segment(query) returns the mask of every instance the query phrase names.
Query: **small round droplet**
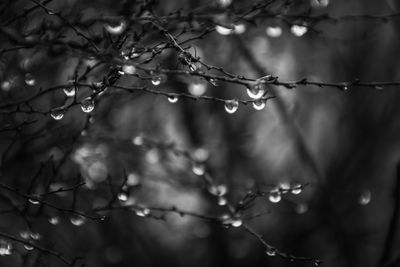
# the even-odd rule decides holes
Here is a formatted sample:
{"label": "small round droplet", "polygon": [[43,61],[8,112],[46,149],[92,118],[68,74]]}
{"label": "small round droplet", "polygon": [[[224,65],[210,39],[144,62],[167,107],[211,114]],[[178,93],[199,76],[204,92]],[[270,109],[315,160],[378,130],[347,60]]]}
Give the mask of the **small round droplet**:
{"label": "small round droplet", "polygon": [[134,173],[130,173],[127,178],[126,184],[130,186],[136,186],[140,184],[140,176],[138,174]]}
{"label": "small round droplet", "polygon": [[244,33],[246,30],[246,25],[244,24],[236,24],[238,25],[234,25],[233,33],[234,31],[234,33],[239,35]]}
{"label": "small round droplet", "polygon": [[193,83],[189,84],[188,89],[189,93],[195,96],[199,96],[203,95],[206,91],[207,89],[207,85],[205,83],[201,83],[197,82],[198,83]]}
{"label": "small round droplet", "polygon": [[76,92],[75,87],[71,86],[72,87],[67,87],[63,89],[63,91],[67,97],[71,97],[75,96]]}
{"label": "small round droplet", "polygon": [[40,202],[38,198],[36,197],[32,198],[29,198],[28,200],[31,204],[36,205],[40,204]]}
{"label": "small round droplet", "polygon": [[60,120],[64,117],[65,111],[65,109],[63,108],[54,108],[56,109],[52,109],[50,113],[51,117],[55,120]]}
{"label": "small round droplet", "polygon": [[215,79],[211,78],[209,81],[212,85],[216,87],[217,85],[218,87],[218,81]]}
{"label": "small round droplet", "polygon": [[224,106],[226,112],[230,114],[231,114],[235,113],[238,109],[239,108],[239,104],[238,100],[234,100],[236,99],[232,100],[226,100]]}
{"label": "small round droplet", "polygon": [[81,108],[83,112],[88,113],[94,110],[94,102],[92,98],[89,97],[85,99],[81,102]]}
{"label": "small round droplet", "polygon": [[276,249],[273,247],[268,247],[266,250],[266,254],[269,256],[274,257],[272,256],[276,256]]}
{"label": "small round droplet", "polygon": [[177,95],[171,95],[169,96],[168,97],[168,101],[171,103],[176,103],[179,99]]}
{"label": "small round droplet", "polygon": [[261,110],[265,108],[266,104],[265,100],[263,99],[259,99],[255,101],[252,104],[254,109],[257,110]]}
{"label": "small round droplet", "polygon": [[154,76],[153,76],[151,81],[154,86],[157,86],[161,84],[162,80],[162,79],[161,75],[156,75]]}
{"label": "small round droplet", "polygon": [[377,91],[381,91],[385,88],[383,86],[377,85],[373,87],[375,88],[373,89],[379,90]]}
{"label": "small round droplet", "polygon": [[126,64],[128,65],[123,65],[122,70],[124,74],[126,74],[131,75],[136,73],[136,67],[134,65],[130,65]]}
{"label": "small round droplet", "polygon": [[226,195],[226,194],[228,190],[227,186],[224,184],[220,184],[222,185],[211,185],[208,189],[209,193],[216,196],[221,196],[219,197]]}
{"label": "small round droplet", "polygon": [[229,35],[233,33],[233,30],[229,28],[223,26],[217,25],[215,28],[218,33],[222,35]]}
{"label": "small round droplet", "polygon": [[230,4],[231,6],[232,0],[217,0],[217,2],[220,6],[226,8],[224,7],[228,7]]}
{"label": "small round droplet", "polygon": [[118,200],[122,202],[126,202],[128,199],[128,194],[125,192],[120,192],[118,195]]}
{"label": "small round droplet", "polygon": [[224,197],[220,196],[219,198],[218,196],[218,205],[221,206],[225,206],[227,203],[227,199]]}
{"label": "small round droplet", "polygon": [[302,191],[302,185],[300,184],[294,184],[291,189],[291,193],[296,195],[301,193]]}
{"label": "small round droplet", "polygon": [[193,164],[192,169],[193,173],[199,176],[201,176],[205,174],[205,168],[204,164],[196,162],[196,163]]}
{"label": "small round droplet", "polygon": [[30,237],[30,231],[22,231],[18,234],[20,234],[21,238],[25,239],[29,239]]}
{"label": "small round droplet", "polygon": [[30,235],[30,236],[33,240],[37,240],[41,239],[41,235],[39,233],[35,232],[31,232]]}
{"label": "small round droplet", "polygon": [[33,250],[34,248],[32,245],[24,244],[24,248],[29,251]]}
{"label": "small round droplet", "polygon": [[32,75],[28,73],[25,76],[25,83],[29,86],[34,86],[36,85],[36,81]]}
{"label": "small round droplet", "polygon": [[136,210],[136,212],[135,212],[137,216],[141,217],[145,217],[150,214],[150,209],[146,208],[141,209]]}
{"label": "small round droplet", "polygon": [[277,38],[281,36],[282,34],[282,28],[278,26],[269,26],[266,28],[266,32],[267,36],[268,36],[272,38]]}
{"label": "small round droplet", "polygon": [[311,0],[311,6],[315,8],[324,8],[328,6],[329,4],[329,0]]}
{"label": "small round droplet", "polygon": [[80,215],[75,215],[70,218],[71,225],[72,223],[75,226],[81,226],[86,223],[86,218]]}
{"label": "small round droplet", "polygon": [[232,226],[234,227],[238,227],[242,226],[243,222],[242,220],[238,219],[233,219],[231,223]]}
{"label": "small round droplet", "polygon": [[132,143],[137,146],[140,146],[144,144],[144,139],[143,137],[139,135],[140,136],[137,136],[132,139]]}
{"label": "small round droplet", "polygon": [[370,190],[364,190],[359,197],[359,201],[358,201],[360,205],[366,205],[370,203],[371,199],[371,197],[372,195]]}
{"label": "small round droplet", "polygon": [[281,201],[282,197],[281,198],[281,193],[277,190],[270,192],[270,193],[268,198],[271,203],[277,203]]}
{"label": "small round droplet", "polygon": [[121,34],[125,29],[126,27],[127,26],[125,21],[121,21],[119,24],[113,25],[107,24],[104,26],[105,28],[110,34],[117,35]]}
{"label": "small round droplet", "polygon": [[60,221],[58,217],[54,216],[56,217],[50,217],[48,220],[50,224],[54,225],[58,225]]}
{"label": "small round droplet", "polygon": [[307,33],[308,29],[306,26],[302,25],[292,25],[291,30],[292,34],[298,37],[300,37]]}

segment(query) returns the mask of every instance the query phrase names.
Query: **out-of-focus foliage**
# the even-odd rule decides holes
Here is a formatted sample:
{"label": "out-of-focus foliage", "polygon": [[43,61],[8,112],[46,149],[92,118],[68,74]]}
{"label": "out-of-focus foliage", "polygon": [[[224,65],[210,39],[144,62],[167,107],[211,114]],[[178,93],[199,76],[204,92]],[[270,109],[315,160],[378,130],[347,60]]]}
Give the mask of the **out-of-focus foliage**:
{"label": "out-of-focus foliage", "polygon": [[399,158],[399,79],[399,6],[396,1],[346,0],[196,1],[138,1],[99,1],[3,0],[0,6],[0,266],[224,266],[313,266],[323,262],[324,266],[395,266],[400,262],[398,224],[397,166]]}

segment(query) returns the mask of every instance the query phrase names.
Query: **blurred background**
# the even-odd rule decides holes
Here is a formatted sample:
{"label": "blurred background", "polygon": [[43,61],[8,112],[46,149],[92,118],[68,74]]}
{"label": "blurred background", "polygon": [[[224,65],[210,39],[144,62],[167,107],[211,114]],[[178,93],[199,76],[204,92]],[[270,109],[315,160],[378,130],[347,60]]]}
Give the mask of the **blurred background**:
{"label": "blurred background", "polygon": [[[162,210],[172,208],[218,218],[230,211],[225,202],[236,204],[251,190],[268,190],[301,184],[301,192],[279,194],[279,198],[261,197],[241,213],[241,222],[249,225],[280,251],[291,255],[318,258],[327,266],[400,266],[398,222],[400,193],[397,169],[399,157],[400,111],[398,86],[337,88],[299,85],[291,89],[281,86],[268,86],[268,95],[274,96],[261,111],[243,104],[231,115],[220,101],[172,97],[171,93],[226,99],[249,99],[243,84],[207,80],[190,72],[185,75],[156,74],[147,70],[188,70],[175,48],[162,47],[169,42],[161,30],[138,18],[153,16],[178,40],[189,40],[183,47],[209,65],[221,67],[227,72],[253,79],[271,74],[284,81],[295,81],[305,78],[311,81],[334,82],[370,81],[385,82],[400,80],[399,57],[400,22],[397,15],[400,7],[396,1],[336,0],[270,1],[266,8],[270,13],[252,21],[237,15],[256,4],[266,4],[268,1],[75,1],[4,1],[0,5],[0,153],[1,157],[0,188],[0,232],[60,252],[68,259],[80,258],[75,263],[96,266],[314,266],[314,260],[292,262],[288,258],[266,256],[265,246],[242,227],[223,227],[220,222]],[[0,266],[66,266],[62,261],[22,242],[11,240],[0,234]],[[148,88],[155,91],[118,89],[111,85],[105,89],[112,67],[123,63],[129,49],[128,62],[117,75],[119,86]],[[228,192],[215,196],[209,184],[222,186]],[[105,220],[89,219],[70,210],[94,216],[106,216]],[[46,194],[60,188],[70,188],[65,192]],[[195,67],[207,73],[208,69],[198,63]],[[194,14],[183,19],[179,14]],[[210,28],[202,38],[196,38]]]}

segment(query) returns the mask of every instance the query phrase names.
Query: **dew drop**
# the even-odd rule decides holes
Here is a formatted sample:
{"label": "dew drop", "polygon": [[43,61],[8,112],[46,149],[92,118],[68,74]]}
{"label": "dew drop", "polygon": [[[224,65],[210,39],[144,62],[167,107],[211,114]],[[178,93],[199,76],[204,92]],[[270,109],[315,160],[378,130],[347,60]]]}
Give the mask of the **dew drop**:
{"label": "dew drop", "polygon": [[243,223],[242,220],[238,219],[233,219],[231,223],[232,226],[234,227],[238,227],[242,226]]}
{"label": "dew drop", "polygon": [[239,104],[238,100],[234,100],[236,99],[232,100],[226,100],[224,106],[226,112],[230,114],[231,114],[235,113],[238,109],[239,108]]}
{"label": "dew drop", "polygon": [[11,243],[8,242],[4,240],[0,239],[0,256],[7,256],[12,254],[12,247]]}
{"label": "dew drop", "polygon": [[247,93],[250,98],[254,99],[258,99],[262,97],[264,95],[265,91],[265,85],[261,83],[259,83],[252,86],[249,88],[247,88]]}
{"label": "dew drop", "polygon": [[146,208],[142,208],[144,209],[135,210],[137,211],[135,212],[137,216],[141,217],[145,217],[150,214],[150,209]]}
{"label": "dew drop", "polygon": [[86,218],[80,215],[75,215],[70,218],[71,225],[72,223],[75,226],[81,226],[85,224],[86,220]]}
{"label": "dew drop", "polygon": [[222,196],[226,195],[226,194],[228,190],[227,186],[224,184],[220,184],[222,185],[211,185],[208,189],[209,193],[216,196]]}
{"label": "dew drop", "polygon": [[276,256],[276,249],[272,247],[268,247],[266,250],[266,254],[269,256],[274,257],[272,256]]}
{"label": "dew drop", "polygon": [[218,81],[215,79],[211,78],[209,81],[212,85],[216,87],[217,85],[218,87]]}
{"label": "dew drop", "polygon": [[171,103],[176,103],[179,99],[177,95],[169,95],[168,97],[168,101]]}
{"label": "dew drop", "polygon": [[125,21],[121,21],[119,24],[115,25],[106,24],[104,27],[110,34],[117,35],[121,34],[125,29],[126,27],[127,26]]}
{"label": "dew drop", "polygon": [[300,37],[307,33],[308,30],[306,26],[300,25],[292,25],[291,30],[292,34],[298,37]]}
{"label": "dew drop", "polygon": [[54,225],[58,225],[59,223],[59,218],[57,217],[50,217],[48,220],[50,224]]}
{"label": "dew drop", "polygon": [[280,194],[279,190],[277,190],[270,192],[270,193],[268,198],[271,203],[277,203],[281,201],[282,197],[281,196],[281,192]]}
{"label": "dew drop", "polygon": [[205,174],[205,168],[204,164],[196,162],[194,163],[193,164],[192,169],[193,173],[199,176],[201,176]]}
{"label": "dew drop", "polygon": [[238,25],[234,25],[233,33],[234,31],[234,33],[239,35],[244,33],[246,30],[246,25],[244,24],[236,24]]}
{"label": "dew drop", "polygon": [[371,199],[371,197],[372,195],[370,190],[364,190],[359,197],[359,200],[358,201],[360,205],[366,205],[370,203]]}
{"label": "dew drop", "polygon": [[122,202],[126,202],[128,199],[128,194],[126,192],[122,192],[118,194],[118,200]]}
{"label": "dew drop", "polygon": [[29,239],[30,237],[30,232],[28,231],[22,231],[18,234],[22,237],[21,238],[25,239]]}
{"label": "dew drop", "polygon": [[36,81],[32,75],[28,73],[25,76],[25,83],[29,86],[34,86],[36,85]]}
{"label": "dew drop", "polygon": [[134,173],[130,173],[127,178],[127,182],[126,180],[127,185],[132,186],[136,186],[140,184],[140,178],[138,174]]}
{"label": "dew drop", "polygon": [[64,117],[65,111],[65,109],[63,108],[54,108],[56,109],[52,109],[50,113],[51,117],[55,120],[60,120]]}
{"label": "dew drop", "polygon": [[83,112],[88,113],[94,110],[94,102],[92,98],[90,97],[89,97],[85,99],[81,102],[81,108]]}
{"label": "dew drop", "polygon": [[24,248],[29,251],[33,250],[34,248],[32,245],[24,244]]}
{"label": "dew drop", "polygon": [[229,35],[234,31],[231,29],[223,26],[217,25],[215,28],[218,33],[222,35]]}
{"label": "dew drop", "polygon": [[75,87],[71,86],[72,87],[67,87],[63,89],[63,91],[67,97],[71,97],[75,96],[76,92]]}
{"label": "dew drop", "polygon": [[123,65],[122,70],[125,74],[131,75],[136,73],[136,67],[133,65]]}
{"label": "dew drop", "polygon": [[218,205],[221,206],[225,206],[227,203],[227,199],[226,198],[221,196],[221,197],[218,198]]}
{"label": "dew drop", "polygon": [[278,26],[269,26],[266,28],[266,32],[267,36],[268,36],[272,38],[277,38],[281,36],[282,34],[282,28]]}
{"label": "dew drop", "polygon": [[144,144],[144,139],[143,137],[139,135],[140,136],[137,136],[132,139],[132,143],[137,146],[140,146]]}
{"label": "dew drop", "polygon": [[291,193],[296,195],[301,193],[302,191],[302,185],[300,184],[296,184],[294,185],[293,185],[291,189]]}
{"label": "dew drop", "polygon": [[324,8],[328,6],[329,4],[329,0],[311,0],[311,3],[312,7],[317,8]]}
{"label": "dew drop", "polygon": [[154,86],[157,86],[161,84],[163,80],[162,76],[160,75],[155,75],[153,76],[151,81]]}
{"label": "dew drop", "polygon": [[36,205],[40,204],[40,202],[37,197],[33,198],[29,198],[28,200],[31,204]]}
{"label": "dew drop", "polygon": [[231,6],[232,0],[217,0],[217,2],[220,6],[226,8],[224,7],[228,7],[230,4]]}
{"label": "dew drop", "polygon": [[204,94],[206,92],[207,88],[206,84],[204,83],[191,83],[190,85],[189,83],[188,89],[189,93],[195,96],[200,96]]}
{"label": "dew drop", "polygon": [[33,240],[37,240],[41,239],[41,235],[40,234],[36,232],[35,234],[35,232],[31,232],[30,235],[30,236]]}
{"label": "dew drop", "polygon": [[252,104],[254,109],[257,110],[261,110],[265,108],[266,104],[265,100],[263,99],[259,99],[255,101]]}

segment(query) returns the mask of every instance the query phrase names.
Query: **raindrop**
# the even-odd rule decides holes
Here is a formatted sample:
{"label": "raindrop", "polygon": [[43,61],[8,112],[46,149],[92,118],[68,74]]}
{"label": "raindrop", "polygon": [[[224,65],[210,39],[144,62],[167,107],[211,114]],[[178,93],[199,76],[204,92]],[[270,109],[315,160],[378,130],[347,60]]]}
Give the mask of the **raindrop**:
{"label": "raindrop", "polygon": [[232,226],[234,227],[238,227],[242,226],[243,223],[242,220],[238,219],[233,219],[231,223]]}
{"label": "raindrop", "polygon": [[126,184],[130,186],[135,186],[140,184],[140,178],[138,174],[134,173],[130,173],[127,178]]}
{"label": "raindrop", "polygon": [[223,26],[217,25],[215,28],[218,33],[222,35],[229,35],[234,31],[231,29]]}
{"label": "raindrop", "polygon": [[234,26],[234,30],[233,30],[235,34],[243,34],[246,30],[246,25],[244,24],[239,24]]}
{"label": "raindrop", "polygon": [[36,205],[40,204],[40,202],[37,197],[33,198],[29,198],[28,200],[31,204]]}
{"label": "raindrop", "polygon": [[60,108],[56,108],[51,110],[50,114],[53,119],[56,120],[60,120],[64,117],[65,111],[65,109],[61,107]]}
{"label": "raindrop", "polygon": [[30,251],[34,249],[34,247],[32,245],[26,244],[25,243],[24,248],[29,251]]}
{"label": "raindrop", "polygon": [[125,74],[127,74],[131,75],[135,73],[136,73],[136,67],[133,65],[123,65],[122,70]]}
{"label": "raindrop", "polygon": [[317,8],[323,8],[328,6],[329,4],[329,0],[311,0],[311,3],[312,7]]}
{"label": "raindrop", "polygon": [[41,239],[41,235],[38,233],[32,232],[31,231],[30,236],[33,240],[37,240]]}
{"label": "raindrop", "polygon": [[29,86],[34,86],[36,85],[36,81],[32,75],[28,73],[25,76],[25,83]]}
{"label": "raindrop", "polygon": [[265,100],[263,99],[259,99],[255,101],[252,104],[254,109],[257,110],[261,110],[265,108],[266,104]]}
{"label": "raindrop", "polygon": [[314,262],[315,267],[316,266],[320,266],[322,262],[320,261],[322,260],[315,259]]}
{"label": "raindrop", "polygon": [[230,4],[231,6],[232,0],[218,0],[217,3],[222,7],[228,7]]}
{"label": "raindrop", "polygon": [[364,190],[361,194],[359,198],[359,201],[358,201],[360,205],[366,205],[370,203],[371,199],[371,191],[369,190]]}
{"label": "raindrop", "polygon": [[206,84],[202,83],[190,83],[188,89],[189,93],[196,96],[200,96],[204,94],[206,92],[207,88]]}
{"label": "raindrop", "polygon": [[196,163],[193,163],[192,169],[193,173],[199,176],[201,176],[205,174],[205,168],[204,164],[198,162],[194,162]]}
{"label": "raindrop", "polygon": [[239,104],[238,100],[234,100],[236,99],[232,100],[226,100],[224,106],[226,112],[230,114],[231,114],[235,113],[238,109],[239,108]]}
{"label": "raindrop", "polygon": [[269,197],[270,198],[268,198],[271,203],[277,203],[281,201],[282,197],[281,196],[281,192],[280,194],[279,190],[275,190],[275,191],[270,192]]}
{"label": "raindrop", "polygon": [[81,226],[86,223],[86,218],[80,215],[75,215],[70,218],[71,225],[72,223],[75,226]]}
{"label": "raindrop", "polygon": [[267,247],[266,252],[267,255],[273,257],[271,256],[276,256],[276,249],[273,247]]}
{"label": "raindrop", "polygon": [[379,85],[374,86],[374,90],[375,89],[380,91],[384,89],[384,87]]}
{"label": "raindrop", "polygon": [[211,78],[209,81],[212,85],[216,87],[217,85],[218,87],[218,83],[216,79]]}
{"label": "raindrop", "polygon": [[168,101],[171,103],[176,103],[179,99],[177,95],[169,95],[168,97]]}
{"label": "raindrop", "polygon": [[83,112],[88,113],[94,110],[94,102],[92,98],[90,97],[89,97],[85,99],[81,102],[81,108]]}
{"label": "raindrop", "polygon": [[58,225],[59,223],[59,218],[57,217],[50,217],[48,220],[50,224],[54,225]]}
{"label": "raindrop", "polygon": [[287,191],[291,189],[291,187],[290,183],[285,181],[286,182],[281,182],[279,185],[279,186],[282,190]]}
{"label": "raindrop", "polygon": [[266,32],[267,36],[274,38],[277,38],[281,36],[282,34],[282,28],[278,26],[269,26],[266,28]]}
{"label": "raindrop", "polygon": [[117,35],[121,34],[125,29],[126,27],[127,26],[125,21],[121,21],[119,24],[115,25],[106,24],[104,27],[110,34]]}
{"label": "raindrop", "polygon": [[12,247],[11,243],[8,242],[4,240],[0,239],[0,256],[7,256],[12,254]]}
{"label": "raindrop", "polygon": [[258,83],[248,88],[247,89],[247,93],[250,98],[255,99],[261,98],[264,95],[265,91],[265,85],[262,83]]}
{"label": "raindrop", "polygon": [[291,193],[296,195],[301,193],[302,191],[302,185],[300,184],[296,184],[294,185],[293,185],[291,189]]}
{"label": "raindrop", "polygon": [[153,76],[151,81],[154,86],[156,86],[160,85],[163,81],[163,76],[161,75],[155,75]]}
{"label": "raindrop", "polygon": [[29,239],[30,237],[30,232],[28,231],[22,231],[18,234],[20,234],[21,238],[25,239]]}
{"label": "raindrop", "polygon": [[122,192],[118,194],[118,200],[122,202],[126,202],[128,199],[128,194],[126,192]]}
{"label": "raindrop", "polygon": [[72,87],[67,87],[63,89],[64,92],[67,97],[71,97],[75,96],[76,92],[75,87],[71,86]]}
{"label": "raindrop", "polygon": [[227,191],[228,191],[227,186],[224,184],[220,184],[222,185],[211,185],[208,189],[209,193],[216,196],[222,196],[226,195]]}
{"label": "raindrop", "polygon": [[144,209],[136,210],[136,212],[135,212],[137,216],[144,217],[150,214],[150,209],[146,208],[142,208]]}
{"label": "raindrop", "polygon": [[218,200],[218,205],[221,206],[225,206],[227,203],[227,199],[224,197],[219,197]]}
{"label": "raindrop", "polygon": [[300,37],[307,33],[308,30],[306,26],[300,25],[292,25],[291,30],[292,34],[298,37]]}

